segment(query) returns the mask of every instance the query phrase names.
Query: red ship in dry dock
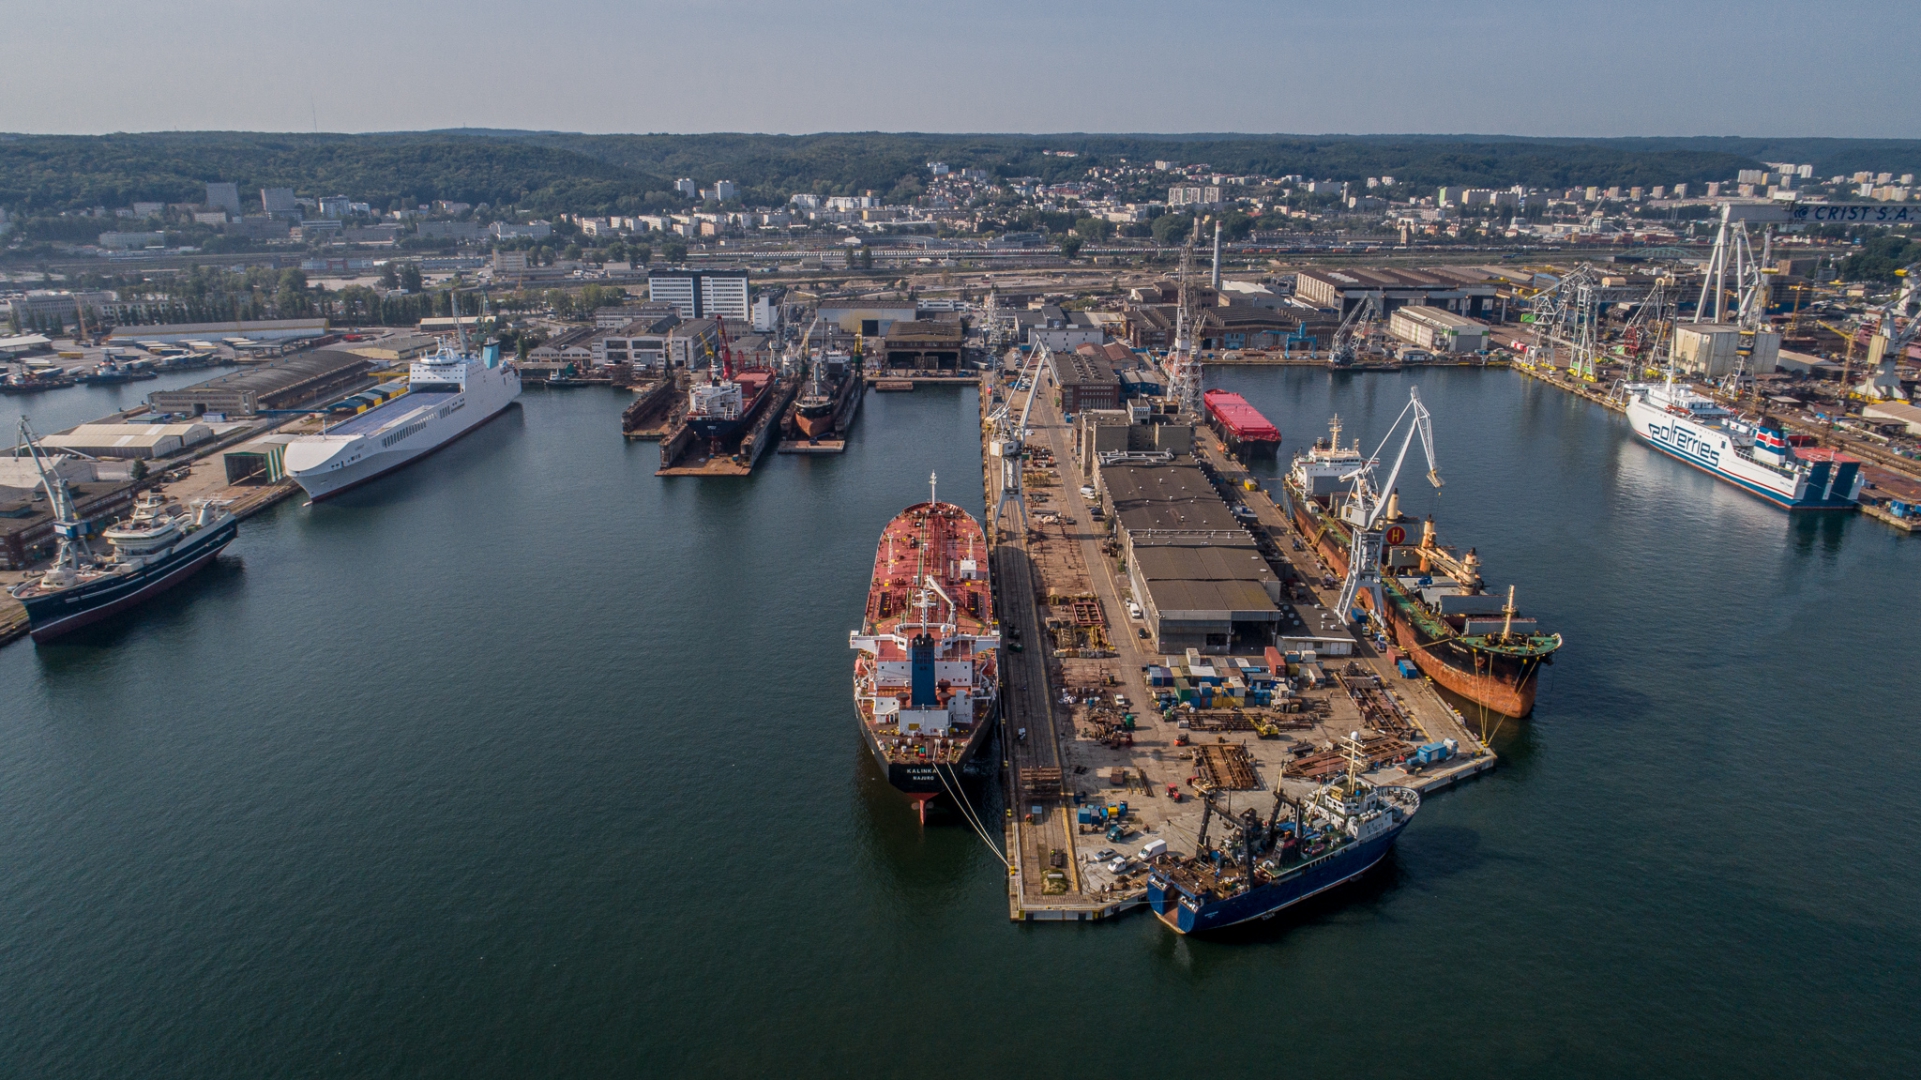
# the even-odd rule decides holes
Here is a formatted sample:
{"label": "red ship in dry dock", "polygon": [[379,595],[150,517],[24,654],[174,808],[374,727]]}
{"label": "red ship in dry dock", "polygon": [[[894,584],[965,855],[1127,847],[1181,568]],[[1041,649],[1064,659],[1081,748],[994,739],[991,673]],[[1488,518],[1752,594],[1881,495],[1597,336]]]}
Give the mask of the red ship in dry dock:
{"label": "red ship in dry dock", "polygon": [[998,634],[987,568],[988,548],[981,525],[961,507],[935,499],[908,507],[888,523],[878,545],[862,629],[850,633],[850,647],[858,652],[854,667],[854,698],[863,740],[890,782],[914,800],[924,822],[927,802],[943,791],[958,799],[960,766],[979,752],[998,713]]}
{"label": "red ship in dry dock", "polygon": [[1202,397],[1211,424],[1235,453],[1277,451],[1282,440],[1280,432],[1270,421],[1240,395],[1222,390],[1207,390]]}

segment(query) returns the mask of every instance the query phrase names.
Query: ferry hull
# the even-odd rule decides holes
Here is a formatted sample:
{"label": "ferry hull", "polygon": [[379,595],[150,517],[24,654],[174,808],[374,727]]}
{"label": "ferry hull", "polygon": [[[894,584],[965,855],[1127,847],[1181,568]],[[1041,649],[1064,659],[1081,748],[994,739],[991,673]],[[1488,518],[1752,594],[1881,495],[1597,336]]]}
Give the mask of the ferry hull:
{"label": "ferry hull", "polygon": [[1849,511],[1858,509],[1857,497],[1860,480],[1856,464],[1822,462],[1803,478],[1783,474],[1739,455],[1727,435],[1672,415],[1638,398],[1629,401],[1626,412],[1634,434],[1651,448],[1774,505],[1788,510]]}
{"label": "ferry hull", "polygon": [[476,414],[470,422],[449,433],[439,441],[414,448],[399,448],[369,457],[338,469],[297,474],[293,477],[309,495],[309,502],[320,502],[371,482],[444,448],[502,414],[514,402],[510,399],[488,414]]}
{"label": "ferry hull", "polygon": [[185,581],[211,561],[237,537],[237,522],[232,520],[206,530],[204,539],[198,534],[188,537],[170,557],[123,579],[68,592],[59,592],[23,601],[29,620],[30,634],[35,642],[46,642],[129,609]]}
{"label": "ferry hull", "polygon": [[1281,879],[1237,895],[1193,905],[1181,902],[1181,895],[1157,875],[1149,877],[1148,904],[1159,920],[1178,933],[1188,934],[1218,931],[1253,920],[1272,918],[1285,909],[1361,876],[1382,861],[1405,826],[1405,821],[1386,834],[1338,851]]}

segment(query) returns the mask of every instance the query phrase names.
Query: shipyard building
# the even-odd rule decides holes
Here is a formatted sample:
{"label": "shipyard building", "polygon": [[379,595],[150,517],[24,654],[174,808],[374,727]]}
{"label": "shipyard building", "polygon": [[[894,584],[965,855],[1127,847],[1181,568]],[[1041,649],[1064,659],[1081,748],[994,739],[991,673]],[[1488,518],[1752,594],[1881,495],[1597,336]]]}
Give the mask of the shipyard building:
{"label": "shipyard building", "polygon": [[263,411],[294,410],[320,405],[361,387],[368,382],[372,361],[365,357],[346,352],[330,350],[308,353],[226,374],[180,389],[153,392],[148,403],[158,412],[197,415],[219,413],[231,416],[251,416]]}
{"label": "shipyard building", "polygon": [[[1115,522],[1127,576],[1157,650],[1261,647],[1272,642],[1282,623],[1281,584],[1240,519],[1231,512],[1202,468],[1170,448],[1185,440],[1191,445],[1192,429],[1181,425],[1132,425],[1141,429],[1140,442],[1159,442],[1170,449],[1147,452],[1103,451],[1094,460],[1097,493]],[[1114,439],[1118,425],[1092,425]]]}

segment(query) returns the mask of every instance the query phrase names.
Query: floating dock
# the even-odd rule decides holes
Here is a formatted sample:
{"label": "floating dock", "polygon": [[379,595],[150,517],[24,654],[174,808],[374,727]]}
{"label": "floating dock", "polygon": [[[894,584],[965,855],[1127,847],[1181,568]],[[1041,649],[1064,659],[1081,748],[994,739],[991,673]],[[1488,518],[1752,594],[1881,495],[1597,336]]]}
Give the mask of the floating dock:
{"label": "floating dock", "polygon": [[675,407],[683,402],[680,391],[684,389],[678,376],[669,375],[635,387],[635,399],[623,412],[621,421],[623,438],[636,441],[658,441],[668,434],[679,422]]}
{"label": "floating dock", "polygon": [[682,421],[673,432],[661,440],[661,465],[656,472],[657,476],[739,477],[749,475],[778,432],[778,420],[799,388],[800,380],[797,376],[777,377],[764,393],[771,399],[764,404],[757,403],[756,414],[749,428],[731,453],[709,455],[701,452],[691,429]]}
{"label": "floating dock", "polygon": [[[1486,743],[1497,717],[1478,727],[1448,705],[1425,678],[1405,678],[1391,660],[1332,620],[1315,631],[1349,655],[1294,663],[1288,673],[1308,688],[1258,704],[1253,695],[1215,697],[1205,706],[1162,714],[1151,705],[1168,686],[1149,684],[1209,671],[1274,679],[1272,656],[1161,655],[1137,632],[1146,626],[1130,617],[1107,526],[1076,493],[1082,482],[1071,454],[1072,434],[1043,388],[1034,408],[1022,478],[1030,529],[1022,536],[1010,513],[990,526],[1004,639],[1004,770],[1010,918],[1017,921],[1083,921],[1114,916],[1144,905],[1145,880],[1138,860],[1116,873],[1101,853],[1132,856],[1150,841],[1163,840],[1174,853],[1192,853],[1201,819],[1200,786],[1265,807],[1279,784],[1298,794],[1315,784],[1329,746],[1352,731],[1363,731],[1378,781],[1435,791],[1496,766]],[[1248,529],[1287,548],[1293,526],[1240,465],[1202,434],[1194,456],[1232,486],[1255,515]],[[1295,567],[1278,555],[1269,559],[1303,615],[1330,609],[1336,592],[1319,588],[1320,566]],[[1416,747],[1449,740],[1457,747],[1454,756],[1411,775],[1394,764]],[[990,514],[999,497],[1000,459],[984,452],[984,483]],[[995,396],[990,382],[981,393],[984,439],[992,434],[984,420]],[[1120,838],[1108,838],[1117,817]]]}

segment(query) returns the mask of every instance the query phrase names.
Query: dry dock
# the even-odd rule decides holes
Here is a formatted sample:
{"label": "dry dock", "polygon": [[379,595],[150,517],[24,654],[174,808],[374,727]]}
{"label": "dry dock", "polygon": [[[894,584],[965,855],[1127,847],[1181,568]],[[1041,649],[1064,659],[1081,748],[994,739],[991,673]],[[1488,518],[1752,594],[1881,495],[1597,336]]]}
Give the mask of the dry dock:
{"label": "dry dock", "polygon": [[[1269,708],[1231,707],[1157,712],[1145,667],[1164,663],[1123,602],[1129,588],[1106,528],[1078,493],[1080,475],[1071,453],[1072,437],[1041,378],[1023,479],[1030,530],[1023,537],[1010,515],[990,529],[1004,634],[1022,648],[1006,652],[1005,722],[1009,912],[1014,920],[1085,920],[1112,916],[1142,903],[1144,885],[1138,868],[1115,875],[1095,855],[1107,850],[1131,855],[1150,839],[1163,839],[1176,854],[1193,852],[1201,813],[1198,786],[1210,786],[1240,805],[1271,806],[1275,784],[1309,786],[1325,766],[1324,748],[1351,731],[1362,730],[1378,759],[1422,743],[1456,739],[1461,756],[1413,777],[1388,767],[1375,778],[1432,791],[1494,766],[1482,729],[1463,720],[1424,679],[1403,679],[1385,659],[1332,623],[1321,633],[1350,638],[1352,656],[1322,658],[1311,670],[1328,680]],[[1126,833],[1119,841],[1078,822],[1079,806],[1127,804]],[[1292,528],[1264,492],[1245,492],[1261,528],[1279,540]],[[1197,454],[1236,483],[1247,474],[1208,442]],[[1302,582],[1308,598],[1294,604],[1309,619],[1324,614],[1334,597]],[[990,516],[999,491],[999,459],[987,454],[984,479]],[[983,390],[984,416],[992,393]]]}

